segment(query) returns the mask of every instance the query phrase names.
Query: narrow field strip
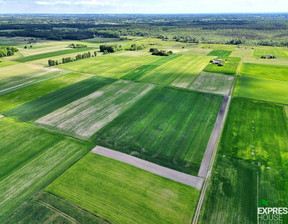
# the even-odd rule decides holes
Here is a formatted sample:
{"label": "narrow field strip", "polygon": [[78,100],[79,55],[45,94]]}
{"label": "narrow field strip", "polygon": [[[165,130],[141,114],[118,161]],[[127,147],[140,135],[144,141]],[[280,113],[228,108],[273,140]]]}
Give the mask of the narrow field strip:
{"label": "narrow field strip", "polygon": [[72,73],[68,74],[65,70],[65,72],[58,72],[49,74],[49,79],[51,80],[44,81],[40,83],[8,93],[2,96],[0,94],[0,112],[6,111],[25,103],[36,99],[40,97],[62,88],[81,81],[91,76]]}
{"label": "narrow field strip", "polygon": [[110,122],[148,92],[155,87],[154,85],[137,83],[121,80],[104,87],[93,93],[87,96],[73,102],[35,121],[39,124],[57,131],[63,132],[68,134],[85,140],[91,137],[96,132]]}
{"label": "narrow field strip", "polygon": [[98,146],[97,146],[91,151],[94,153],[113,159],[123,162],[155,174],[166,178],[189,186],[197,188],[199,190],[201,189],[203,182],[203,178],[190,175],[161,166],[135,157],[130,155],[113,150],[104,147]]}
{"label": "narrow field strip", "polygon": [[[84,75],[72,73],[71,76],[79,77],[78,82],[60,89],[38,98],[34,100],[21,105],[10,110],[5,113],[8,116],[16,117],[22,121],[33,121],[54,111],[72,102],[88,95],[105,86],[117,80],[101,77],[92,77],[88,75]],[[17,98],[22,98],[15,93]],[[30,87],[27,94],[31,93],[29,92]],[[6,96],[9,97],[10,93]]]}
{"label": "narrow field strip", "polygon": [[46,53],[33,55],[20,58],[14,60],[17,62],[28,62],[45,58],[53,57],[68,54],[82,52],[88,51],[93,49],[95,48],[89,47],[86,48],[72,49],[63,50],[59,51],[48,52]]}

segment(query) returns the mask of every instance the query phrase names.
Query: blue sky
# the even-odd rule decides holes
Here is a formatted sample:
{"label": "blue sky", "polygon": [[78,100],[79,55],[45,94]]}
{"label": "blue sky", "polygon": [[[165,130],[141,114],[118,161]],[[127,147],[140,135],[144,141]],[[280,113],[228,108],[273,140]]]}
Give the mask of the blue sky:
{"label": "blue sky", "polygon": [[288,12],[288,0],[175,0],[99,0],[24,0],[0,0],[0,13],[96,13],[94,14],[103,13],[213,13],[246,12],[250,13],[255,12]]}

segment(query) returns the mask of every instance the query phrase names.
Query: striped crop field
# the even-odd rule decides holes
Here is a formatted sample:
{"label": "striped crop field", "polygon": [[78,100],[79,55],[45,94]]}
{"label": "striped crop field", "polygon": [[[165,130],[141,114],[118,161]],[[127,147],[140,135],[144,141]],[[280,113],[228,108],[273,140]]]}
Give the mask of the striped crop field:
{"label": "striped crop field", "polygon": [[[35,100],[26,103],[12,109],[4,113],[7,116],[15,117],[22,121],[33,121],[54,111],[72,102],[88,95],[94,92],[102,87],[117,80],[101,77],[95,77],[89,78],[89,75],[80,75],[80,77],[87,77],[84,80],[68,86],[38,98]],[[27,95],[31,94],[30,93],[30,88],[28,88]],[[22,98],[16,94],[15,97]],[[10,95],[13,99],[14,94]],[[10,94],[6,96],[9,97]]]}
{"label": "striped crop field", "polygon": [[46,188],[47,191],[55,195],[73,203],[107,220],[111,223],[128,224],[142,223],[149,224],[173,224],[177,223],[186,224],[190,224],[193,216],[193,212],[195,208],[200,192],[196,189],[192,187],[178,183],[124,163],[91,153],[89,153]]}
{"label": "striped crop field", "polygon": [[192,84],[189,89],[199,91],[207,92],[225,95],[229,95],[230,92],[234,81],[234,77],[232,76],[215,73],[209,73],[203,72],[198,76]]}
{"label": "striped crop field", "polygon": [[47,75],[52,76],[62,75],[59,77],[55,78],[27,87],[10,93],[2,96],[0,96],[0,113],[2,113],[15,107],[38,98],[45,95],[69,85],[90,77],[89,75],[85,75],[72,73],[64,75],[63,71],[57,71],[59,72],[55,72],[47,74]]}
{"label": "striped crop field", "polygon": [[154,87],[155,85],[136,83],[128,81],[120,80],[111,84],[110,84],[87,96],[73,102],[37,120],[36,123],[54,130],[83,139],[88,139],[95,133],[131,106],[131,105],[142,97]]}
{"label": "striped crop field", "polygon": [[[211,58],[210,57],[200,56],[189,56],[191,57],[182,58],[183,62],[183,64],[178,66],[178,71],[182,73],[171,83],[171,86],[174,86],[184,88],[188,88],[192,85],[191,84],[207,65],[209,62]],[[183,60],[186,59],[188,60]]]}
{"label": "striped crop field", "polygon": [[1,135],[0,144],[0,151],[1,155],[0,160],[0,220],[10,214],[19,206],[33,195],[46,186],[54,179],[75,162],[89,151],[90,147],[87,143],[83,143],[57,134],[53,134],[45,130],[36,128],[28,124],[16,122],[10,118],[2,118],[0,121],[0,131]]}
{"label": "striped crop field", "polygon": [[116,150],[131,154],[158,164],[179,170],[185,172],[194,174],[198,171],[220,107],[223,97],[215,95],[193,92],[187,92],[183,91],[157,87],[139,101],[130,109],[107,125],[92,137],[95,142]]}

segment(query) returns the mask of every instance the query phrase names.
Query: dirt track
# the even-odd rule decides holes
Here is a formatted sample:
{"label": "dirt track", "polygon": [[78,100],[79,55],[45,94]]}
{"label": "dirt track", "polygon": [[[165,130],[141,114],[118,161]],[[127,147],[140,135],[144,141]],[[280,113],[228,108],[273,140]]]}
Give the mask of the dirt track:
{"label": "dirt track", "polygon": [[96,146],[92,151],[93,153],[120,161],[131,165],[147,171],[174,181],[182,183],[196,188],[200,190],[202,186],[203,182],[204,179],[202,178],[190,175],[161,166],[132,156],[127,154],[126,154],[113,150],[99,146]]}
{"label": "dirt track", "polygon": [[230,97],[226,96],[224,98],[219,112],[217,118],[215,125],[209,140],[200,168],[198,174],[199,177],[206,177],[210,163],[212,156],[214,147],[219,133],[223,118],[224,118],[225,111],[228,104],[228,101]]}

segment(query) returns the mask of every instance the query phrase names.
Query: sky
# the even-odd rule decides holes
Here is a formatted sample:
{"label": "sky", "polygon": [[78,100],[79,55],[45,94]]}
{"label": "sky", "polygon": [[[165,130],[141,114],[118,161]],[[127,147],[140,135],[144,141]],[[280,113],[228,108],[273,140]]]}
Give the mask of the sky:
{"label": "sky", "polygon": [[0,13],[4,14],[7,13],[36,13],[77,14],[83,14],[88,13],[92,14],[113,13],[149,13],[153,14],[160,13],[168,14],[189,13],[236,13],[238,12],[243,13],[266,12],[288,12],[288,0],[73,0],[5,0],[0,0]]}

